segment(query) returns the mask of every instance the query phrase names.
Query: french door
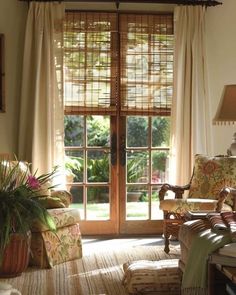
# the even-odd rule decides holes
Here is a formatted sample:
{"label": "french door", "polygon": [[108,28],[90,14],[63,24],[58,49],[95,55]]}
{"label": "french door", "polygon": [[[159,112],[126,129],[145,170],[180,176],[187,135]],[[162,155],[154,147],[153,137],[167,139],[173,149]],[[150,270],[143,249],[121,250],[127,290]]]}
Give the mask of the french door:
{"label": "french door", "polygon": [[119,118],[111,116],[79,116],[66,116],[65,123],[66,166],[68,173],[68,185],[73,197],[73,207],[79,208],[81,217],[81,229],[83,234],[144,234],[161,232],[162,224],[161,225],[162,213],[159,209],[158,191],[160,186],[168,177],[168,169],[169,119],[164,117],[136,116],[123,116]]}
{"label": "french door", "polygon": [[128,116],[121,120],[120,145],[120,184],[119,188],[120,196],[120,233],[125,234],[153,234],[162,232],[162,221],[163,216],[162,212],[159,208],[159,203],[158,192],[161,184],[167,181],[168,177],[169,140],[169,131],[170,123],[169,118],[163,117],[141,116]]}
{"label": "french door", "polygon": [[63,88],[65,107],[65,142],[66,166],[68,177],[67,185],[73,196],[73,206],[79,208],[81,216],[80,226],[83,234],[135,234],[160,233],[162,229],[161,223],[162,215],[159,209],[158,196],[158,190],[160,186],[168,177],[169,121],[171,110],[173,75],[173,14],[162,14],[118,13],[108,12],[86,12],[70,11],[66,13],[64,40],[64,79]]}
{"label": "french door", "polygon": [[116,117],[97,115],[69,115],[65,117],[65,125],[66,167],[68,175],[67,180],[68,189],[72,192],[73,201],[72,207],[79,208],[81,219],[81,230],[83,234],[113,234],[118,233],[118,214],[117,205],[118,201],[116,177],[117,173],[117,149],[116,126]]}

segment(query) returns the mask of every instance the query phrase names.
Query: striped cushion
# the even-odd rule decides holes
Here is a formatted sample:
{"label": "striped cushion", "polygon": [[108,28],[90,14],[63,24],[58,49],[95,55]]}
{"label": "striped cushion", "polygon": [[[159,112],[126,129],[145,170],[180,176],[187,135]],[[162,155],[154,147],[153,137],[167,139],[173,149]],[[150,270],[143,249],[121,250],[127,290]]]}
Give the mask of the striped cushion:
{"label": "striped cushion", "polygon": [[142,260],[130,262],[123,264],[124,274],[123,283],[126,290],[129,294],[161,294],[178,295],[180,294],[181,278],[181,272],[178,267],[178,259],[167,259],[169,260],[152,261]]}

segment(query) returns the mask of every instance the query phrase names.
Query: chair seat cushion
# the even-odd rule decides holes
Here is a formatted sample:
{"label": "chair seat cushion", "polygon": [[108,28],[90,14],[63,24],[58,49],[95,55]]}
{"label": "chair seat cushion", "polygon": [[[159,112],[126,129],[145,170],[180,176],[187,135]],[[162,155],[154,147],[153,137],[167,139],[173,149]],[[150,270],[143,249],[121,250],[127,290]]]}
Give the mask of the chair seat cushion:
{"label": "chair seat cushion", "polygon": [[166,260],[154,261],[142,260],[125,263],[123,266],[124,272],[123,284],[126,290],[130,294],[162,294],[175,295],[180,294],[181,278],[181,273],[178,267],[178,259],[170,259]]}
{"label": "chair seat cushion", "polygon": [[[216,207],[217,201],[218,200],[209,199],[190,198],[186,199],[167,199],[160,201],[160,209],[177,213],[182,214],[188,211],[214,211]],[[232,211],[232,208],[226,204],[223,205],[223,210],[230,211]]]}
{"label": "chair seat cushion", "polygon": [[[75,208],[57,208],[55,209],[48,209],[49,214],[52,216],[56,225],[57,229],[60,228],[72,225],[78,223],[80,220],[80,216],[79,209]],[[47,227],[38,221],[36,222],[35,222],[31,229],[32,232],[40,232],[49,230]]]}

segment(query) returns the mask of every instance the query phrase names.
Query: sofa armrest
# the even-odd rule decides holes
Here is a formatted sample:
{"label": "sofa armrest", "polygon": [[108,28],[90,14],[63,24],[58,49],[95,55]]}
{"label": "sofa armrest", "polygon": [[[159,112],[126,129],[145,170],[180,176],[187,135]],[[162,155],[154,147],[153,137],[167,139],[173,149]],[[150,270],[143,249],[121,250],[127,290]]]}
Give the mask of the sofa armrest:
{"label": "sofa armrest", "polygon": [[177,199],[181,199],[183,198],[183,194],[185,190],[189,190],[190,186],[190,184],[188,184],[184,186],[171,185],[166,183],[162,185],[160,190],[159,193],[159,199],[160,201],[164,200],[166,192],[169,191],[170,191],[174,192],[176,200]]}

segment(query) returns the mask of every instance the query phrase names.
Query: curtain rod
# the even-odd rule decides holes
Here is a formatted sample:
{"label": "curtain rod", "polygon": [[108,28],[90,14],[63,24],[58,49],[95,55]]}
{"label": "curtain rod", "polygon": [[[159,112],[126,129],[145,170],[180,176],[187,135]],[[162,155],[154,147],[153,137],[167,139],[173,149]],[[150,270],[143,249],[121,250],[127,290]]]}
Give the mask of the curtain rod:
{"label": "curtain rod", "polygon": [[[144,4],[149,3],[171,4],[188,5],[201,5],[209,7],[209,6],[213,6],[222,5],[222,2],[217,1],[213,0],[86,0],[66,0],[58,2],[91,2],[111,3],[115,3],[118,8],[120,3],[142,3]],[[57,0],[36,0],[38,2],[57,2],[59,1]],[[35,0],[18,0],[21,1],[30,2]]]}

